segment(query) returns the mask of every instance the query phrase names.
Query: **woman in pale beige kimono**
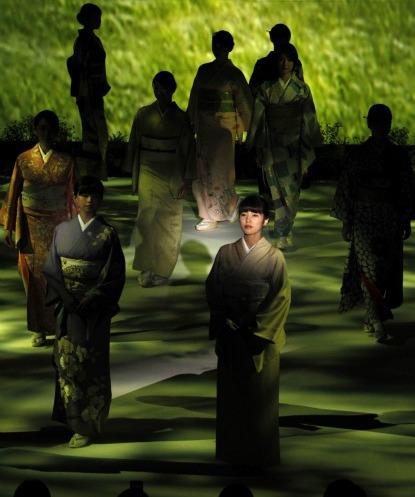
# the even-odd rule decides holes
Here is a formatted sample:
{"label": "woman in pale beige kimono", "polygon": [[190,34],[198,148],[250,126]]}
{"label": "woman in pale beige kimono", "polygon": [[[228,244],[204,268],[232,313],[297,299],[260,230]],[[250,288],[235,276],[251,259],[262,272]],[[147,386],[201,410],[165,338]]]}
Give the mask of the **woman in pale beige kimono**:
{"label": "woman in pale beige kimono", "polygon": [[241,141],[243,132],[248,129],[251,115],[252,96],[244,75],[232,62],[228,57],[234,46],[232,35],[224,30],[212,34],[212,51],[215,57],[215,61],[199,66],[189,98],[188,113],[196,135],[197,151],[197,177],[193,184],[193,192],[197,202],[199,215],[202,219],[196,226],[197,231],[206,231],[216,228],[219,221],[235,221],[238,213],[237,208],[238,197],[235,191],[235,141]]}
{"label": "woman in pale beige kimono", "polygon": [[315,158],[314,147],[321,144],[322,138],[310,89],[308,85],[297,77],[294,70],[298,61],[297,51],[292,44],[279,47],[278,64],[278,79],[264,82],[259,86],[255,98],[252,122],[247,139],[247,148],[256,147],[260,165],[264,173],[264,178],[270,189],[275,211],[274,235],[277,239],[277,245],[281,250],[293,246],[292,229],[299,205],[300,187],[303,175]]}
{"label": "woman in pale beige kimono", "polygon": [[33,148],[19,155],[15,163],[8,190],[1,212],[0,220],[4,227],[5,244],[18,250],[18,268],[23,281],[27,297],[27,329],[33,333],[32,345],[36,347],[46,345],[46,336],[55,334],[56,324],[52,308],[46,307],[44,302],[45,282],[42,271],[52,240],[54,228],[61,222],[70,218],[73,212],[72,192],[74,173],[74,166],[71,157],[56,151],[52,147],[59,128],[59,120],[56,114],[49,110],[44,110],[34,117],[34,129],[39,141]]}
{"label": "woman in pale beige kimono", "polygon": [[216,458],[230,463],[254,466],[273,466],[279,462],[278,396],[279,388],[279,354],[285,342],[284,325],[288,314],[290,302],[290,286],[287,275],[285,261],[281,252],[262,237],[262,228],[267,224],[269,215],[267,204],[261,196],[246,197],[239,205],[239,219],[243,237],[235,242],[221,247],[216,257],[206,283],[207,297],[210,310],[210,339],[216,339],[216,353],[218,357],[217,384]]}

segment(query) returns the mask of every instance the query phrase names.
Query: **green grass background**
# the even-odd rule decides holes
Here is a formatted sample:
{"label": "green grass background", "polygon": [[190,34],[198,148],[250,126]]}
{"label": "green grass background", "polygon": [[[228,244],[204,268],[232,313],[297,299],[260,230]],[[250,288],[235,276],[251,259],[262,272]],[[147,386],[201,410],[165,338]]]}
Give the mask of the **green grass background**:
{"label": "green grass background", "polygon": [[[266,54],[271,48],[266,31],[277,22],[285,22],[291,29],[293,43],[297,46],[304,68],[305,79],[311,86],[321,123],[342,121],[345,136],[365,135],[365,122],[362,118],[371,104],[381,101],[391,106],[395,116],[394,126],[407,126],[414,133],[415,109],[413,102],[413,77],[415,66],[412,54],[415,19],[415,0],[265,0],[261,1],[239,0],[99,0],[104,15],[102,25],[98,33],[107,51],[107,71],[112,90],[106,99],[107,115],[111,133],[128,134],[136,109],[152,100],[151,79],[158,70],[171,70],[179,83],[175,101],[185,108],[195,71],[200,64],[212,59],[210,41],[212,32],[225,28],[233,33],[236,45],[231,58],[248,79],[256,59]],[[78,115],[74,101],[69,95],[69,81],[66,69],[66,58],[71,54],[78,27],[75,17],[82,2],[75,0],[1,0],[0,57],[2,64],[0,111],[0,129],[9,122],[47,107],[55,110],[75,124],[79,133]]]}

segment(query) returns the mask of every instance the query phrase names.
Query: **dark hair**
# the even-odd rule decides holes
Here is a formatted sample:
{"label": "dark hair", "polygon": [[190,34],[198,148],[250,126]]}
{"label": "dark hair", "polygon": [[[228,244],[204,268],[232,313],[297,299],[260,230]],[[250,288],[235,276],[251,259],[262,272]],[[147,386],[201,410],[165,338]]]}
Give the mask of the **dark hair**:
{"label": "dark hair", "polygon": [[79,12],[76,17],[77,21],[82,25],[85,26],[90,18],[95,15],[102,15],[102,12],[100,8],[96,4],[90,3],[86,3],[81,6],[81,7]]}
{"label": "dark hair", "polygon": [[172,73],[168,71],[160,71],[155,75],[153,79],[153,83],[155,82],[159,83],[162,87],[174,93],[177,87],[177,85],[174,77]]}
{"label": "dark hair", "polygon": [[33,125],[35,129],[39,124],[42,119],[46,120],[50,125],[53,128],[57,131],[59,130],[59,119],[56,113],[50,110],[45,109],[47,110],[43,110],[34,116],[33,121]]}
{"label": "dark hair", "polygon": [[222,489],[220,493],[219,492],[219,497],[253,497],[253,495],[249,487],[243,484],[239,483],[231,483]]}
{"label": "dark hair", "polygon": [[390,126],[392,122],[392,113],[390,109],[387,105],[383,104],[373,104],[368,111],[367,120],[369,128],[375,124],[379,124],[387,126]]}
{"label": "dark hair", "polygon": [[291,33],[290,29],[284,24],[280,23],[275,25],[274,25],[269,32],[271,41],[274,43],[289,43],[289,42],[291,38]]}
{"label": "dark hair", "polygon": [[298,62],[298,54],[297,50],[294,45],[290,43],[286,43],[279,46],[278,47],[278,56],[284,55],[291,61],[295,64],[299,63]]}
{"label": "dark hair", "polygon": [[233,36],[227,31],[221,30],[214,33],[213,32],[212,38],[212,42],[230,51],[232,51],[234,44]]}
{"label": "dark hair", "polygon": [[346,479],[338,479],[329,483],[324,493],[324,497],[366,497],[366,492],[359,486],[350,480]]}
{"label": "dark hair", "polygon": [[269,207],[268,203],[262,196],[258,195],[249,195],[243,199],[240,203],[238,208],[239,214],[249,211],[263,214],[266,219],[270,218],[269,217]]}
{"label": "dark hair", "polygon": [[74,196],[85,194],[95,194],[102,199],[104,192],[104,187],[101,181],[97,178],[93,176],[82,176],[75,182],[74,189]]}
{"label": "dark hair", "polygon": [[14,497],[26,497],[30,496],[45,497],[51,497],[50,492],[46,484],[42,481],[37,479],[31,480],[26,480],[19,484],[14,493]]}

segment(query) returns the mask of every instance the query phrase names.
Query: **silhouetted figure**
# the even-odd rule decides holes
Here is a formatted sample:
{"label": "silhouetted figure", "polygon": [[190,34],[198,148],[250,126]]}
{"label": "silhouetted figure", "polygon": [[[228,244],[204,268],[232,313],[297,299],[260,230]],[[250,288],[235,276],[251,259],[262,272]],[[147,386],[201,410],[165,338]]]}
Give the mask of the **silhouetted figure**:
{"label": "silhouetted figure", "polygon": [[123,252],[115,229],[97,214],[103,195],[103,185],[99,179],[86,175],[77,181],[74,188],[74,200],[79,214],[70,221],[62,223],[55,229],[53,241],[44,269],[47,285],[46,303],[50,305],[54,304],[58,322],[54,351],[54,364],[56,372],[55,399],[52,418],[68,425],[75,432],[68,445],[72,448],[78,448],[89,444],[93,438],[101,433],[108,414],[111,400],[111,390],[109,362],[110,325],[112,317],[119,311],[118,303],[125,281],[125,264]]}
{"label": "silhouetted figure", "polygon": [[366,308],[366,316],[364,322],[364,329],[374,334],[378,341],[384,341],[389,339],[384,327],[384,321],[393,317],[391,309],[401,306],[403,298],[403,241],[409,237],[411,232],[410,220],[412,208],[412,194],[413,176],[407,152],[401,147],[391,142],[388,136],[391,128],[392,114],[389,108],[382,104],[375,104],[368,110],[367,123],[372,136],[350,153],[338,183],[331,215],[343,221],[342,235],[345,241],[350,242],[350,248],[342,284],[339,311],[343,312],[363,303]]}
{"label": "silhouetted figure", "polygon": [[269,215],[267,204],[262,197],[253,195],[246,198],[239,204],[239,222],[244,236],[237,241],[220,248],[206,282],[207,298],[210,310],[210,339],[216,339],[216,353],[218,357],[217,382],[216,458],[230,463],[262,467],[276,465],[279,461],[278,395],[279,389],[279,354],[285,342],[284,326],[290,306],[290,287],[283,254],[262,236],[262,229],[267,224]]}
{"label": "silhouetted figure", "polygon": [[31,480],[26,480],[21,483],[16,489],[14,493],[14,497],[51,497],[50,492],[46,484],[42,481],[37,479]]}
{"label": "silhouetted figure", "polygon": [[253,497],[253,495],[251,491],[247,486],[240,483],[232,483],[223,488],[220,493],[218,497]]}
{"label": "silhouetted figure", "polygon": [[350,480],[346,479],[338,479],[328,484],[328,485],[324,493],[323,497],[366,497],[366,492],[359,486],[354,483]]}
{"label": "silhouetted figure", "polygon": [[148,497],[148,494],[144,491],[143,486],[143,482],[139,480],[132,480],[131,482],[130,480],[130,485],[129,489],[125,490],[118,495],[118,497]]}
{"label": "silhouetted figure", "polygon": [[[269,32],[269,36],[274,48],[267,56],[257,60],[254,67],[249,83],[252,93],[255,94],[260,85],[266,81],[278,79],[278,67],[279,49],[280,47],[289,43],[291,38],[291,32],[285,24],[275,24]],[[297,58],[296,64],[294,68],[294,72],[299,79],[303,81],[303,73],[301,61]]]}
{"label": "silhouetted figure", "polygon": [[176,264],[180,248],[182,225],[183,197],[187,182],[189,191],[194,174],[194,136],[187,115],[172,100],[176,87],[176,82],[171,72],[163,71],[155,75],[153,82],[153,88],[156,99],[154,103],[139,109],[132,125],[125,168],[132,173],[133,194],[138,192],[139,200],[139,207],[133,234],[135,249],[133,268],[139,272],[138,281],[143,287],[148,287],[165,284],[172,273]]}
{"label": "silhouetted figure", "polygon": [[71,96],[76,98],[81,120],[82,130],[82,149],[85,156],[85,160],[90,173],[103,179],[107,179],[106,159],[108,140],[108,132],[104,108],[104,96],[111,90],[107,80],[105,64],[106,54],[101,42],[94,32],[101,24],[101,10],[96,4],[86,3],[81,8],[76,18],[83,27],[79,32],[74,44],[74,54],[67,61],[68,70],[71,77]]}
{"label": "silhouetted figure", "polygon": [[299,204],[302,177],[315,158],[314,147],[321,144],[322,139],[310,88],[306,83],[297,77],[294,70],[298,61],[297,51],[291,43],[278,48],[278,78],[261,84],[255,96],[253,117],[247,140],[247,147],[256,147],[258,161],[262,168],[263,174],[270,191],[275,211],[274,235],[277,239],[277,248],[284,249],[293,246],[292,229]]}
{"label": "silhouetted figure", "polygon": [[33,333],[32,345],[36,347],[46,345],[46,335],[55,335],[56,320],[52,309],[46,307],[44,302],[45,282],[42,271],[53,237],[53,232],[57,224],[70,218],[72,214],[72,195],[74,175],[74,167],[72,158],[53,149],[59,129],[59,119],[52,110],[44,110],[36,115],[33,122],[35,133],[39,141],[33,148],[19,155],[14,166],[8,190],[0,214],[0,221],[4,228],[4,238],[7,245],[18,250],[18,268],[23,281],[27,298],[27,329]]}
{"label": "silhouetted figure", "polygon": [[218,31],[212,35],[212,51],[215,57],[214,61],[200,66],[193,83],[187,111],[196,134],[197,150],[197,178],[193,183],[193,192],[197,201],[199,216],[203,219],[196,226],[197,231],[207,231],[217,227],[217,222],[226,220],[235,221],[237,217],[237,197],[234,186],[235,180],[235,142],[242,139],[243,131],[248,129],[251,116],[252,97],[244,75],[232,62],[228,57],[234,46],[233,36],[228,31]]}

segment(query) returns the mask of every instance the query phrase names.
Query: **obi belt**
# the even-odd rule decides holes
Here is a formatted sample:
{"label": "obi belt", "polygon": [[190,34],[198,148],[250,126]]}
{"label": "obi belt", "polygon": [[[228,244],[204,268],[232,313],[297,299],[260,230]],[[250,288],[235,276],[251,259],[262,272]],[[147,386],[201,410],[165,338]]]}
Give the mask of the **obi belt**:
{"label": "obi belt", "polygon": [[66,206],[66,198],[65,196],[66,184],[47,186],[35,184],[25,185],[24,184],[21,196],[23,208],[38,210],[55,211],[65,210]]}
{"label": "obi belt", "polygon": [[153,173],[163,176],[169,168],[167,166],[176,164],[176,155],[179,143],[179,136],[161,138],[157,138],[142,136],[141,138],[140,155],[140,165],[149,166]]}
{"label": "obi belt", "polygon": [[291,102],[293,103],[282,104],[270,104],[267,109],[267,121],[269,129],[272,135],[272,141],[277,145],[283,146],[288,145],[300,139],[303,117],[303,102]]}
{"label": "obi belt", "polygon": [[102,266],[102,261],[90,261],[82,259],[75,259],[64,257],[60,257],[61,266],[65,288],[72,294],[79,299],[80,299],[84,296],[86,292],[96,285]]}
{"label": "obi belt", "polygon": [[204,112],[209,112],[213,113],[222,112],[235,112],[235,104],[233,98],[232,92],[226,91],[221,91],[210,89],[205,89],[201,88],[199,92],[198,97],[198,110]]}

